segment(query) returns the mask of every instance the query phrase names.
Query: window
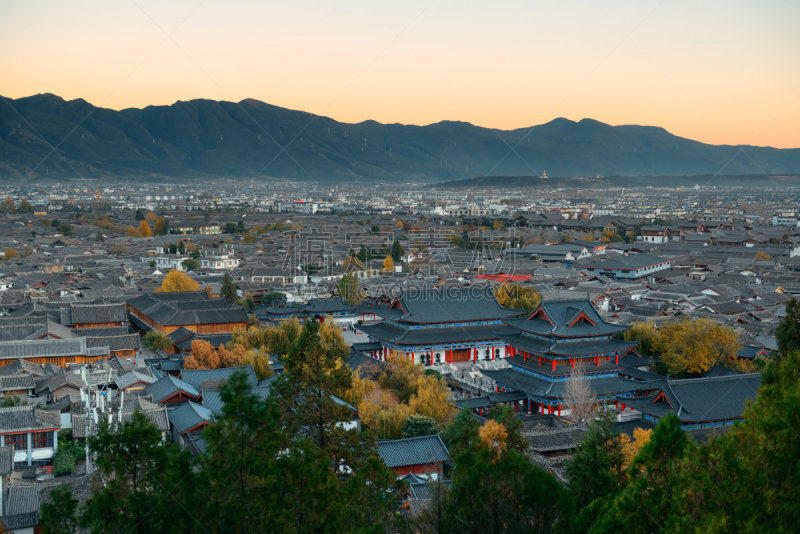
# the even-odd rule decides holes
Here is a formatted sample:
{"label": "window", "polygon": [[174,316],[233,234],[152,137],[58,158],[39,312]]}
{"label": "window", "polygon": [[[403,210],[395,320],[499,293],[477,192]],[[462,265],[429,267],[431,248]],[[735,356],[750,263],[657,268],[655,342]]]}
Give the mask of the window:
{"label": "window", "polygon": [[53,431],[49,432],[40,432],[31,434],[31,444],[33,449],[49,448],[53,448]]}
{"label": "window", "polygon": [[13,435],[5,435],[4,439],[5,441],[5,446],[11,446],[15,450],[27,450],[27,434],[15,434]]}

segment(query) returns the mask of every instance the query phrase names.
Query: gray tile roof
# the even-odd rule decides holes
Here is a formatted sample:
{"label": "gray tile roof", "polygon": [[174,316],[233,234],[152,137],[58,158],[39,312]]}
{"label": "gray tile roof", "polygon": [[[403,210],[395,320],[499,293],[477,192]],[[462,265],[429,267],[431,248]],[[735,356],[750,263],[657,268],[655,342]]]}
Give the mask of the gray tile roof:
{"label": "gray tile roof", "polygon": [[86,345],[90,348],[105,348],[107,353],[109,351],[138,350],[141,348],[139,334],[127,334],[121,335],[94,337],[86,337]]}
{"label": "gray tile roof", "polygon": [[193,386],[168,374],[162,378],[146,387],[145,392],[152,397],[154,402],[159,403],[165,400],[180,391],[196,398],[200,396],[199,390]]}
{"label": "gray tile roof", "polygon": [[649,254],[633,254],[631,255],[618,257],[592,263],[584,262],[579,262],[579,269],[600,269],[623,270],[633,270],[646,268],[672,261],[669,259]]}
{"label": "gray tile roof", "polygon": [[53,339],[33,340],[0,342],[0,359],[70,356],[87,355],[87,350],[85,338],[73,338],[71,339]]}
{"label": "gray tile roof", "polygon": [[14,451],[13,447],[9,446],[0,447],[0,476],[8,475],[12,473],[14,465]]}
{"label": "gray tile roof", "polygon": [[[756,373],[705,378],[676,380],[667,380],[660,392],[649,397],[632,399],[628,398],[620,398],[619,400],[644,413],[656,417],[661,417],[669,413],[675,413],[681,421],[688,424],[713,421],[734,420],[742,417],[742,412],[748,400],[754,399],[761,383],[761,375]],[[659,400],[660,393],[665,394]]]}
{"label": "gray tile roof", "polygon": [[36,527],[39,523],[39,514],[40,502],[38,490],[35,486],[23,485],[13,485],[8,488],[7,496],[5,500],[4,513],[2,519],[4,527],[6,531],[13,531]]}
{"label": "gray tile roof", "polygon": [[35,364],[23,359],[17,359],[0,368],[0,376],[9,376],[24,373],[28,373],[37,376],[41,376],[45,374],[44,369],[41,365]]}
{"label": "gray tile roof", "polygon": [[11,376],[0,377],[0,392],[33,389],[35,388],[34,379],[32,375],[28,374],[20,374]]}
{"label": "gray tile roof", "polygon": [[155,382],[155,378],[149,375],[141,373],[137,371],[131,371],[121,376],[118,376],[114,381],[119,390],[123,390],[139,382],[142,382],[149,385]]}
{"label": "gray tile roof", "polygon": [[202,405],[194,403],[190,401],[183,404],[179,407],[169,412],[169,420],[179,434],[182,434],[191,430],[201,424],[206,423],[211,424],[214,416],[213,412],[208,408]]}
{"label": "gray tile roof", "polygon": [[70,307],[72,324],[88,324],[95,323],[124,322],[127,320],[124,303],[106,304],[94,305],[72,304]]}
{"label": "gray tile roof", "polygon": [[396,440],[377,440],[378,453],[388,468],[444,462],[449,459],[449,453],[440,436],[436,435]]}
{"label": "gray tile roof", "polygon": [[[5,407],[0,407],[0,428],[5,432],[18,432],[37,431],[61,427],[60,420],[60,413],[55,413],[51,414],[44,410],[39,410],[33,405],[23,405],[25,406]],[[58,422],[54,421],[58,418]]]}
{"label": "gray tile roof", "polygon": [[384,341],[405,345],[422,345],[473,342],[474,341],[499,341],[498,333],[505,329],[507,333],[514,333],[513,329],[499,325],[462,326],[456,327],[430,328],[418,330],[409,330],[385,323],[378,323],[371,325],[363,325],[355,327],[371,337]]}
{"label": "gray tile roof", "polygon": [[[629,327],[614,325],[605,321],[587,298],[575,298],[571,299],[543,300],[538,308],[527,317],[532,317],[542,310],[550,321],[543,318],[507,319],[506,324],[523,331],[539,335],[569,337],[581,337],[606,336],[627,330]],[[580,320],[571,326],[567,326],[583,313],[595,324]]]}
{"label": "gray tile roof", "polygon": [[[173,325],[187,325],[244,322],[248,321],[248,315],[242,306],[228,306],[224,299],[209,299],[206,292],[183,292],[181,293],[152,293],[140,296],[130,301],[130,306],[134,308],[158,324],[166,326]],[[199,294],[205,295],[204,299]]]}
{"label": "gray tile roof", "polygon": [[[556,399],[566,399],[566,381],[551,381],[511,369],[507,369],[494,371],[486,369],[481,372],[503,386],[521,391],[528,395]],[[587,380],[590,388],[590,393],[595,396],[602,396],[611,393],[619,394],[643,390],[652,390],[660,387],[661,382],[647,382],[630,380],[618,377],[605,377],[601,378],[594,378]],[[590,365],[587,370],[591,369]]]}
{"label": "gray tile roof", "polygon": [[[230,376],[239,371],[244,371],[247,375],[247,381],[253,388],[259,384],[254,370],[252,366],[247,366],[226,368],[197,370],[189,370],[185,369],[181,371],[181,380],[191,385],[199,390],[205,381],[211,381],[218,382],[224,380],[228,380]],[[207,388],[211,390],[217,388]]]}
{"label": "gray tile roof", "polygon": [[371,310],[378,315],[401,320],[405,322],[418,324],[435,323],[456,323],[466,321],[494,320],[520,314],[519,310],[512,310],[501,307],[497,301],[490,287],[483,287],[459,288],[452,286],[437,288],[404,289],[395,306],[392,310],[376,308]]}
{"label": "gray tile roof", "polygon": [[522,436],[528,441],[530,449],[539,453],[571,450],[578,447],[588,429],[587,424],[575,424],[556,428],[542,427],[523,428],[521,431]]}
{"label": "gray tile roof", "polygon": [[[138,410],[160,431],[168,431],[170,427],[167,408],[156,408],[158,409],[146,410]],[[123,412],[120,419],[123,424],[132,421],[134,411],[129,412]]]}

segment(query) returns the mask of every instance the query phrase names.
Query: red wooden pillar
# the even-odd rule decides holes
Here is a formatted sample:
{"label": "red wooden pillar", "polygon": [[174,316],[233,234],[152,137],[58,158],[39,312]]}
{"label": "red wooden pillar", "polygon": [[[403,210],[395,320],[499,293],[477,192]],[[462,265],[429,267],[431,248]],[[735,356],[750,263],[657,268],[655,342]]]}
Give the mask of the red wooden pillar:
{"label": "red wooden pillar", "polygon": [[496,360],[495,359],[495,347],[491,347],[492,361]]}
{"label": "red wooden pillar", "polygon": [[558,404],[558,416],[561,417],[561,404]]}
{"label": "red wooden pillar", "polygon": [[526,362],[527,360],[527,352],[524,351],[522,352],[523,356],[523,361]]}
{"label": "red wooden pillar", "polygon": [[500,388],[499,385],[496,385],[496,392],[498,393],[500,392]]}
{"label": "red wooden pillar", "polygon": [[514,408],[515,414],[518,410],[518,401],[513,401],[514,403]]}
{"label": "red wooden pillar", "polygon": [[575,366],[575,358],[571,358],[570,360],[571,364],[571,366],[574,370]]}
{"label": "red wooden pillar", "polygon": [[552,364],[552,370],[555,371],[556,364],[556,360],[554,359],[551,360]]}
{"label": "red wooden pillar", "polygon": [[479,408],[479,414],[482,418],[482,408]]}
{"label": "red wooden pillar", "polygon": [[617,365],[619,365],[619,355],[618,353],[616,354],[615,363]]}
{"label": "red wooden pillar", "polygon": [[539,355],[539,366],[543,365],[542,364],[542,357],[543,356]]}

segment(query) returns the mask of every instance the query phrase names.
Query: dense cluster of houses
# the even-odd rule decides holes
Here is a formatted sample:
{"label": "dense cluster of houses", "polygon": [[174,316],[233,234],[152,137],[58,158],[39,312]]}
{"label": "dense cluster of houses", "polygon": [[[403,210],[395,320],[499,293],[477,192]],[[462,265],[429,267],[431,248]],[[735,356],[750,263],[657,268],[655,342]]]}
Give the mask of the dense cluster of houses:
{"label": "dense cluster of houses", "polygon": [[[254,317],[266,323],[315,317],[354,330],[349,366],[378,374],[392,350],[420,364],[440,370],[453,390],[453,401],[483,421],[492,406],[509,404],[523,421],[531,460],[563,478],[563,462],[580,442],[587,426],[571,422],[568,383],[578,369],[598,403],[615,414],[620,432],[651,427],[668,412],[677,414],[686,430],[701,439],[740,420],[743,406],[757,391],[760,377],[716,366],[703,378],[676,380],[653,373],[651,357],[618,336],[638,321],[657,324],[683,317],[704,317],[734,328],[744,349],[732,357],[753,359],[776,351],[774,332],[789,299],[800,292],[800,273],[796,273],[800,228],[735,222],[724,216],[649,225],[638,219],[606,217],[567,219],[560,214],[530,214],[499,218],[491,228],[480,224],[486,213],[414,217],[310,214],[224,214],[205,216],[186,211],[156,212],[173,232],[146,238],[129,236],[125,228],[139,225],[132,211],[108,212],[117,230],[98,226],[92,213],[58,220],[71,229],[48,226],[26,213],[0,218],[0,312],[0,514],[7,530],[22,532],[37,525],[39,505],[54,485],[64,480],[86,494],[89,487],[79,467],[72,476],[54,479],[53,462],[59,448],[59,430],[71,429],[72,440],[86,438],[97,429],[91,410],[128,420],[136,410],[143,412],[168,439],[200,455],[206,450],[202,432],[222,410],[218,387],[233,370],[186,370],[182,362],[196,339],[224,345]],[[439,436],[378,442],[379,453],[389,467],[410,483],[411,498],[425,500],[431,479],[441,480],[449,452]],[[501,307],[495,298],[496,288],[506,281],[537,289],[543,303],[531,313]],[[198,284],[198,292],[155,293],[169,269],[185,270]],[[152,330],[168,336],[172,344],[158,356],[143,348],[141,337]],[[333,294],[344,275],[356,275],[360,298],[348,302]],[[225,273],[236,283],[239,305],[220,297]],[[247,369],[255,393],[268,396],[271,379],[259,382],[252,369]],[[354,428],[360,425],[357,407],[350,406]],[[283,368],[276,354],[271,364],[278,374]],[[385,257],[394,253],[393,268],[386,269]]]}

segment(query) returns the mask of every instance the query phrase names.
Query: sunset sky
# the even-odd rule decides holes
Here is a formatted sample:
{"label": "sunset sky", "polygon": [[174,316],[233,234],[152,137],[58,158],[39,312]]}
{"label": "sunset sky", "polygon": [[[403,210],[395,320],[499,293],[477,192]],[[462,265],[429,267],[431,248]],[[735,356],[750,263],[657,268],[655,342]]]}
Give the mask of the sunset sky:
{"label": "sunset sky", "polygon": [[675,134],[713,144],[745,144],[800,148],[800,1],[650,1],[494,1],[450,0],[261,2],[238,0],[5,1],[0,4],[0,95],[13,98],[51,92],[67,99],[83,98],[95,105],[117,109],[201,98],[238,101],[247,97],[352,123],[367,120],[421,124],[454,119],[502,129],[527,127],[561,117],[577,120],[588,117],[612,124],[660,125]]}

